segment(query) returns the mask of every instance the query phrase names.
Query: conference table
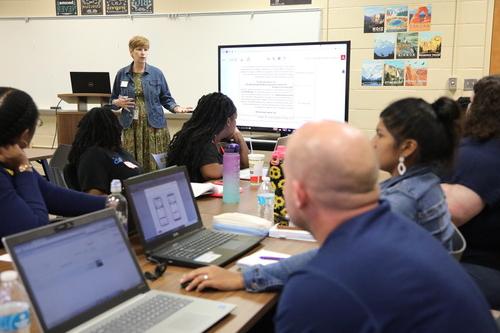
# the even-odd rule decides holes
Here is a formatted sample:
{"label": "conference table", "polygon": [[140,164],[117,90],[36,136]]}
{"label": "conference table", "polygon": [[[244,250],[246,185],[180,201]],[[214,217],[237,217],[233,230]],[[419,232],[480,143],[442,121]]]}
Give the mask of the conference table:
{"label": "conference table", "polygon": [[[275,306],[280,295],[274,292],[256,293],[249,293],[243,290],[225,292],[219,291],[197,292],[187,292],[179,286],[179,281],[182,275],[190,271],[192,269],[176,266],[169,266],[163,276],[148,285],[153,289],[157,289],[175,293],[231,303],[237,306],[235,310],[211,328],[208,332],[246,332],[251,328],[269,311]],[[238,212],[257,215],[256,193],[259,186],[253,186],[247,181],[241,181],[241,199],[239,204],[224,204],[221,198],[201,197],[197,201],[204,225],[210,228],[213,216],[225,212]],[[259,246],[253,252],[262,248],[290,254],[300,253],[314,248],[318,246],[316,242],[311,242],[279,239],[265,238]],[[154,271],[155,266],[147,261],[137,238],[133,237],[131,242],[143,271]],[[0,261],[0,271],[11,268],[10,264]],[[33,322],[31,332],[39,332],[39,326]],[[236,271],[236,266],[232,263],[225,267]]]}

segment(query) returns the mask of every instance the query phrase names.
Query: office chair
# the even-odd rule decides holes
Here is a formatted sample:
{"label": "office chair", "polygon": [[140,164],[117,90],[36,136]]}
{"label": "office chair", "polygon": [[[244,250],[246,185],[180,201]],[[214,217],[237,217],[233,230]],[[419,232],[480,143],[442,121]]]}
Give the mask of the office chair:
{"label": "office chair", "polygon": [[152,155],[159,170],[160,169],[166,168],[166,162],[167,154],[165,151],[164,153],[160,153],[156,154],[152,153]]}
{"label": "office chair", "polygon": [[59,144],[58,147],[54,153],[53,157],[49,160],[49,167],[47,175],[48,180],[54,184],[66,188],[68,188],[63,172],[64,168],[68,161],[68,156],[72,146],[67,144]]}
{"label": "office chair", "polygon": [[453,223],[454,232],[452,238],[452,249],[450,253],[453,257],[459,261],[460,261],[462,255],[466,248],[466,241],[464,237],[459,230]]}

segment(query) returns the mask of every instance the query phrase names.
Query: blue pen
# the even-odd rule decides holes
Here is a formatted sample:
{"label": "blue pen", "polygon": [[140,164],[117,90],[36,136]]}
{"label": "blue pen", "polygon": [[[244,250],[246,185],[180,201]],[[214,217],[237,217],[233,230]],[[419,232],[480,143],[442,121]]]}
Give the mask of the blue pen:
{"label": "blue pen", "polygon": [[273,260],[277,261],[285,259],[286,258],[280,257],[265,256],[261,256],[258,258],[265,260]]}

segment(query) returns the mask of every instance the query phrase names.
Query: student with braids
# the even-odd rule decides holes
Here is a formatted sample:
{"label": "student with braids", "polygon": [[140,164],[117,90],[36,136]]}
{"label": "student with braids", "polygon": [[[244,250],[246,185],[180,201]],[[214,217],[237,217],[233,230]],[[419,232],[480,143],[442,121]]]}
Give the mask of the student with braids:
{"label": "student with braids", "polygon": [[2,215],[0,222],[0,237],[37,227],[45,225],[49,222],[48,213],[63,216],[76,216],[105,208],[105,198],[90,195],[58,187],[48,182],[33,169],[23,149],[28,147],[34,134],[39,115],[37,107],[31,97],[24,92],[13,88],[0,87],[0,211]]}
{"label": "student with braids", "polygon": [[[454,230],[445,197],[440,186],[440,180],[436,173],[442,167],[449,166],[453,160],[460,134],[460,110],[456,102],[443,96],[431,104],[419,98],[407,98],[396,101],[382,111],[372,143],[380,169],[390,173],[391,177],[380,184],[380,197],[390,204],[391,211],[412,220],[433,235],[447,250],[451,250],[451,240]],[[187,290],[200,289],[209,287],[226,290],[244,289],[255,292],[280,289],[292,274],[306,265],[317,254],[314,250],[290,257],[277,263],[265,266],[258,265],[244,269],[241,273],[232,272],[219,267],[212,266],[196,269],[183,277],[181,282],[192,281]],[[351,173],[356,174],[357,165],[351,165]],[[210,279],[199,279],[200,276],[208,276]],[[373,260],[384,260],[384,258],[377,258]],[[421,249],[414,248],[415,253]],[[333,174],[337,171],[332,169]]]}
{"label": "student with braids", "polygon": [[223,149],[221,146],[221,140],[232,140],[240,145],[240,165],[242,169],[248,167],[248,149],[242,135],[236,127],[236,121],[237,115],[235,106],[229,97],[221,93],[211,93],[200,98],[191,118],[185,123],[180,131],[175,134],[169,146],[167,158],[167,165],[186,165],[192,182],[203,182],[212,179],[217,179],[222,177],[222,163]]}
{"label": "student with braids", "polygon": [[68,158],[69,162],[64,171],[66,180],[71,188],[88,193],[100,195],[109,194],[110,183],[114,179],[118,179],[122,180],[141,173],[141,169],[138,164],[130,154],[122,148],[121,140],[122,128],[118,119],[109,108],[94,108],[86,113],[79,123],[77,132]]}

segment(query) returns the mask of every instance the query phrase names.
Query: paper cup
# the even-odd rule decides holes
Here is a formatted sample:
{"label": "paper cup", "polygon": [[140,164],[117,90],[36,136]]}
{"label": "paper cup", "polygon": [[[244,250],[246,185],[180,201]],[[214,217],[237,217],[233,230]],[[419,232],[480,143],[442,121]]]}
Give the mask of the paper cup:
{"label": "paper cup", "polygon": [[249,154],[248,156],[249,160],[250,178],[250,183],[253,184],[259,184],[262,180],[263,172],[263,166],[265,155],[263,154]]}

